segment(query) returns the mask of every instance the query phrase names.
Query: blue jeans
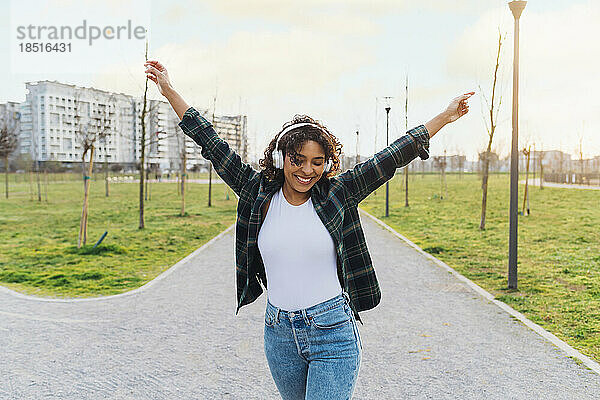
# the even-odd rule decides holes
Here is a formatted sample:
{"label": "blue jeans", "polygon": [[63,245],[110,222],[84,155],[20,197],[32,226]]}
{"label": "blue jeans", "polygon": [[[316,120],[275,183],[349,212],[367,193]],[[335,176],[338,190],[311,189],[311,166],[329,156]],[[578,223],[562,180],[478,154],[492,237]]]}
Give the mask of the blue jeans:
{"label": "blue jeans", "polygon": [[362,355],[362,343],[356,322],[349,305],[348,296],[345,292],[333,298],[308,308],[290,312],[275,307],[268,300],[265,315],[264,340],[264,350],[272,376],[283,400],[350,399],[354,390]]}

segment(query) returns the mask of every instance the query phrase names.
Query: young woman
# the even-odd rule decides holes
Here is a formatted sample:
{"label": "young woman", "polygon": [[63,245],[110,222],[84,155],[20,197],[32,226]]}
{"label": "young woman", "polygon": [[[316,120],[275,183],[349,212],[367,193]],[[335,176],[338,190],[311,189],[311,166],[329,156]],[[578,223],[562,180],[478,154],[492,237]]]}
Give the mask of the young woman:
{"label": "young woman", "polygon": [[358,203],[393,176],[397,168],[404,166],[418,156],[422,159],[428,159],[429,140],[446,124],[456,120],[468,112],[467,100],[474,92],[456,97],[443,112],[425,124],[414,128],[366,161],[339,175],[341,144],[323,124],[307,116],[295,115],[271,141],[260,161],[261,172],[246,164],[217,134],[210,124],[172,88],[166,68],[157,61],[149,61],[145,64],[147,77],[157,84],[160,93],[166,97],[181,120],[178,126],[202,148],[201,155],[211,161],[217,172],[239,197],[236,227],[236,253],[237,313],[241,306],[251,303],[267,290],[264,332],[264,350],[272,376],[283,399],[348,399],[352,396],[362,356],[362,344],[357,323],[360,319],[358,312],[373,308],[379,303],[381,295],[358,215]]}

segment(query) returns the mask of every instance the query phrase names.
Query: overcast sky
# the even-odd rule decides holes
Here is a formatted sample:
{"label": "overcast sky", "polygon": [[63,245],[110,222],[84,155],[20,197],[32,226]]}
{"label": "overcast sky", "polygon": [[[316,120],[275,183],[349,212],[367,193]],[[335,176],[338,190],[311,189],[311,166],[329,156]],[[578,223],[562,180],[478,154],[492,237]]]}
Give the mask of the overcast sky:
{"label": "overcast sky", "polygon": [[[356,154],[356,132],[358,128],[360,154],[367,155],[385,146],[385,96],[391,96],[390,142],[405,131],[405,78],[409,77],[408,128],[424,123],[443,110],[454,96],[474,90],[469,114],[444,128],[431,142],[432,154],[463,154],[474,160],[487,142],[486,122],[490,124],[484,96],[490,99],[499,28],[505,38],[502,47],[498,94],[502,99],[494,148],[505,156],[509,151],[511,130],[513,19],[506,1],[488,0],[440,1],[364,0],[222,0],[181,2],[110,0],[102,2],[60,0],[40,2],[48,7],[31,7],[31,15],[57,25],[58,15],[77,15],[75,7],[93,24],[95,18],[132,19],[149,12],[150,58],[158,59],[168,68],[174,87],[196,108],[212,108],[213,97],[217,92],[217,114],[247,114],[251,153],[262,152],[267,143],[294,114],[308,114],[325,123],[342,141],[346,154]],[[521,18],[520,146],[535,143],[537,150],[561,149],[575,155],[582,138],[584,157],[600,154],[600,40],[600,1],[537,0],[528,2]],[[141,96],[144,87],[143,42],[124,52],[101,45],[93,47],[100,57],[63,56],[67,73],[46,70],[41,63],[37,73],[23,73],[8,62],[0,63],[0,102],[25,100],[24,82],[45,79]],[[9,60],[13,35],[8,9],[0,15],[0,59]],[[161,97],[152,83],[152,97]],[[82,19],[76,16],[71,25]]]}

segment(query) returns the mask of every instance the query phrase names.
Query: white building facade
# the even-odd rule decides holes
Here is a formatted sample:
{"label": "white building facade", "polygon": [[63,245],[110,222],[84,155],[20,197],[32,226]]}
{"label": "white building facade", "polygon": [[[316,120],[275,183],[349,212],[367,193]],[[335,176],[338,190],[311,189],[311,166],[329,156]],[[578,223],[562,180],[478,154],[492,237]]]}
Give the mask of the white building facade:
{"label": "white building facade", "polygon": [[9,132],[17,137],[17,148],[8,156],[9,160],[12,160],[19,151],[19,141],[21,122],[21,107],[20,103],[16,102],[9,102],[5,103],[0,103],[0,126],[7,129]]}
{"label": "white building facade", "polygon": [[133,111],[132,97],[121,93],[117,94],[90,88],[79,87],[55,82],[26,82],[26,100],[21,105],[20,153],[29,153],[34,161],[81,162],[83,148],[82,137],[103,133],[104,139],[95,143],[94,162],[100,162],[106,159],[110,162],[131,162],[133,154],[130,150],[132,141]]}
{"label": "white building facade", "polygon": [[[143,100],[126,94],[109,92],[97,89],[65,84],[54,81],[26,82],[26,100],[17,107],[20,113],[19,154],[29,154],[34,161],[57,161],[65,163],[81,162],[84,137],[102,136],[94,144],[94,162],[117,163],[132,167],[141,160],[141,145]],[[208,162],[201,157],[199,147],[181,131],[178,125],[179,119],[167,101],[148,100],[146,110],[145,160],[147,164],[162,171],[181,169],[182,151],[185,147],[188,170],[196,165],[206,166]],[[217,131],[245,160],[247,155],[246,116],[215,116],[214,126]],[[210,121],[210,117],[206,111],[198,110]]]}

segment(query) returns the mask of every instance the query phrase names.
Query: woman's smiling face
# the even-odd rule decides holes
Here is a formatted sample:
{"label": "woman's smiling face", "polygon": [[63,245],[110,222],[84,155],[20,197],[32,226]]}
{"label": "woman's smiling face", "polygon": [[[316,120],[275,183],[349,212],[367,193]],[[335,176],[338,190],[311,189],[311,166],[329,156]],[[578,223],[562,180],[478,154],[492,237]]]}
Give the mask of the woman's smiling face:
{"label": "woman's smiling face", "polygon": [[299,165],[293,163],[289,155],[286,154],[284,158],[284,168],[283,168],[285,183],[288,187],[296,192],[304,193],[308,192],[311,188],[321,177],[324,171],[325,161],[325,153],[323,147],[318,143],[312,140],[309,140],[303,144],[301,148],[297,153],[297,161]]}

